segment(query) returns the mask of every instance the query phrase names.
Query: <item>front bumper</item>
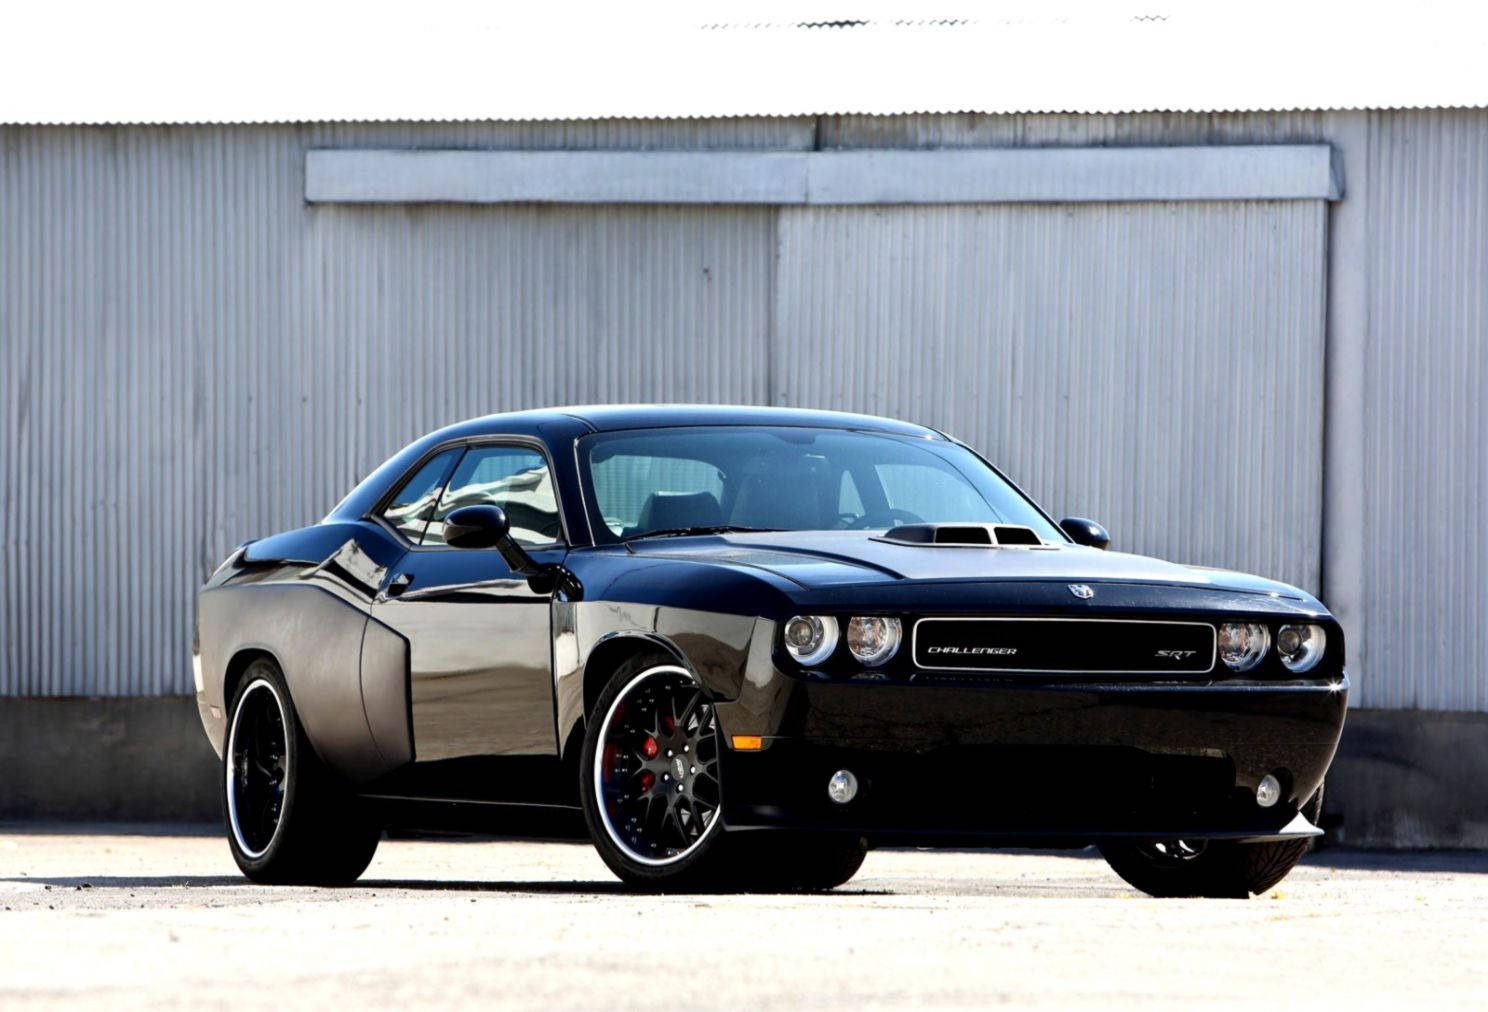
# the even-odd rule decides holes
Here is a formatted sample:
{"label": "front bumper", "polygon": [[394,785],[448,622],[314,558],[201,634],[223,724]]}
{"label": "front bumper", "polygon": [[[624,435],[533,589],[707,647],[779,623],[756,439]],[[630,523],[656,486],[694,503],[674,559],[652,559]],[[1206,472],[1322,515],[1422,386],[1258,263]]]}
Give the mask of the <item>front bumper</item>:
{"label": "front bumper", "polygon": [[[963,685],[802,681],[776,672],[766,683],[747,685],[737,700],[716,706],[724,739],[724,820],[729,828],[792,828],[856,833],[881,844],[963,845],[969,842],[1081,845],[1105,838],[1283,839],[1319,833],[1298,811],[1320,786],[1337,746],[1346,713],[1347,675],[1330,682],[1277,684],[999,683]],[[827,797],[826,782],[839,769],[851,770],[861,783],[857,798],[838,805]],[[1282,780],[1283,799],[1269,809],[1254,801],[1256,784],[1268,773]],[[728,747],[733,735],[757,735],[766,739],[763,750],[745,753]]]}

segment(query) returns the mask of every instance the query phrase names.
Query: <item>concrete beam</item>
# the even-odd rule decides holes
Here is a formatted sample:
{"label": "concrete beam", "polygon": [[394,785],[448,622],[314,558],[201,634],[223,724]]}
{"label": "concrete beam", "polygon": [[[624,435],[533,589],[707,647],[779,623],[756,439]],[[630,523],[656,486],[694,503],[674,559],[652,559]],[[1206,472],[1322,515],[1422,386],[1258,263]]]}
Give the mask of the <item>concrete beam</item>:
{"label": "concrete beam", "polygon": [[1334,843],[1369,848],[1411,849],[1423,848],[1488,849],[1488,800],[1479,785],[1488,783],[1488,713],[1428,711],[1354,710],[1349,713],[1342,743],[1327,780],[1324,815],[1335,814],[1340,821],[1332,835]]}
{"label": "concrete beam", "polygon": [[1234,200],[1339,199],[1340,193],[1330,147],[1325,144],[1123,148],[1050,148],[899,151],[772,152],[341,150],[313,150],[306,154],[306,200],[312,203],[573,203],[835,205]]}
{"label": "concrete beam", "polygon": [[204,735],[193,697],[39,698],[0,698],[0,819],[53,819],[180,821],[215,821],[220,819],[220,763]]}

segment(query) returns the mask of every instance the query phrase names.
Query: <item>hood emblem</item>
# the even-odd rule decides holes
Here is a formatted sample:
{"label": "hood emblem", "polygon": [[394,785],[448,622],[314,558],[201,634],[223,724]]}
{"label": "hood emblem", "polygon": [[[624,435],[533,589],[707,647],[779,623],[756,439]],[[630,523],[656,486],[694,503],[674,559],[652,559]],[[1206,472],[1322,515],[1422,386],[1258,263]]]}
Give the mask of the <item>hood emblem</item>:
{"label": "hood emblem", "polygon": [[1093,597],[1093,591],[1091,587],[1085,584],[1070,584],[1068,587],[1071,593],[1077,598],[1083,600],[1087,600]]}

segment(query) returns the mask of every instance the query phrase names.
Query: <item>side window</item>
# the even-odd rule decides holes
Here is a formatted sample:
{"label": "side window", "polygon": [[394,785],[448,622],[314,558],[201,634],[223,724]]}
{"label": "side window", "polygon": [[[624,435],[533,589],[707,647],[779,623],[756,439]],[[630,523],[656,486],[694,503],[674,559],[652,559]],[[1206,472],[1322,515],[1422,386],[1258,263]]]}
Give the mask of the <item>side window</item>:
{"label": "side window", "polygon": [[535,450],[510,446],[475,447],[467,451],[456,467],[424,536],[424,545],[443,544],[443,520],[452,510],[471,505],[496,505],[506,511],[514,540],[523,545],[549,544],[563,539],[555,491],[545,458]]}
{"label": "side window", "polygon": [[462,451],[456,447],[436,455],[415,472],[405,483],[382,514],[383,519],[415,544],[419,544],[454,462]]}

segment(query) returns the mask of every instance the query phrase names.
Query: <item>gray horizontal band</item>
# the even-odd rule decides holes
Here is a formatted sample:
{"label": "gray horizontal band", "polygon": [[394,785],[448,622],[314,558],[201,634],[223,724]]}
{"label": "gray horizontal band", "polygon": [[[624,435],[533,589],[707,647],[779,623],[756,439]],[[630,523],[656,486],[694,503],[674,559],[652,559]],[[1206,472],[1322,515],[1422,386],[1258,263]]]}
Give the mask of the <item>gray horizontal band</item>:
{"label": "gray horizontal band", "polygon": [[306,157],[306,200],[331,203],[611,203],[823,205],[1234,200],[1340,199],[1341,194],[1329,144],[1188,147],[895,150],[784,152],[313,150]]}

